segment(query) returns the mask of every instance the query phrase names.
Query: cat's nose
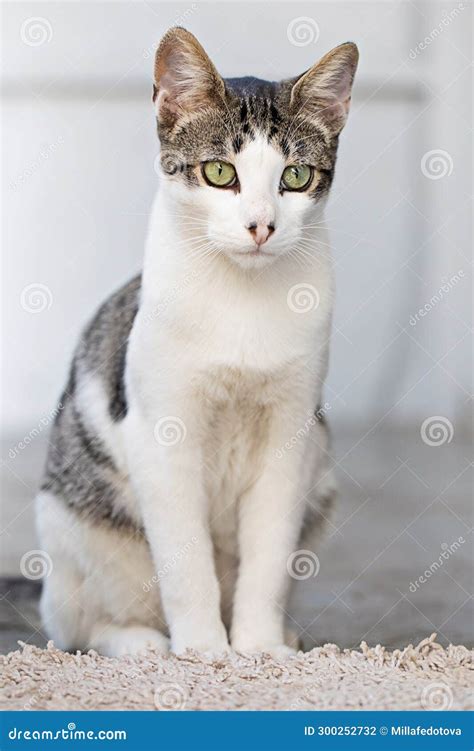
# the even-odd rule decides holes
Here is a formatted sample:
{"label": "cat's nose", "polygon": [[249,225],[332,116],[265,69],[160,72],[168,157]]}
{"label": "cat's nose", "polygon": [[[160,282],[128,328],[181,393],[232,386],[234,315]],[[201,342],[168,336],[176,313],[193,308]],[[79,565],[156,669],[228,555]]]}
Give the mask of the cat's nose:
{"label": "cat's nose", "polygon": [[257,224],[256,222],[252,222],[246,226],[247,228],[257,244],[259,246],[264,244],[275,230],[275,227],[273,223],[266,224]]}

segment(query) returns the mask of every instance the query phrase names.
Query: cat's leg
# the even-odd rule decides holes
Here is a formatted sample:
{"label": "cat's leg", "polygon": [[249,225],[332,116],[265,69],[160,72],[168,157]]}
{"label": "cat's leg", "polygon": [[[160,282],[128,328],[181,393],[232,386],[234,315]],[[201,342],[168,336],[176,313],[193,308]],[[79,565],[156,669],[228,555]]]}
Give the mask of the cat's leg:
{"label": "cat's leg", "polygon": [[[296,651],[285,643],[285,626],[286,604],[291,580],[287,568],[291,554],[297,549],[305,510],[304,492],[301,481],[305,444],[303,439],[289,451],[281,452],[281,448],[304,422],[304,418],[295,424],[293,415],[281,411],[274,417],[263,459],[261,476],[241,500],[239,510],[239,530],[240,568],[235,597],[232,627],[232,646],[238,651],[247,652],[266,651],[278,655],[285,655]],[[319,457],[313,456],[311,461],[318,461]]]}
{"label": "cat's leg", "polygon": [[36,551],[37,567],[42,569],[42,592],[40,600],[40,611],[42,626],[48,637],[53,640],[56,647],[65,650],[80,648],[87,637],[89,623],[82,605],[82,591],[84,576],[77,562],[68,547],[71,540],[69,531],[73,524],[73,517],[64,509],[62,501],[49,492],[40,492],[36,499],[36,516],[41,549]]}
{"label": "cat's leg", "polygon": [[200,445],[202,406],[193,398],[188,401],[182,398],[175,404],[168,402],[160,414],[180,416],[151,421],[136,409],[131,409],[128,415],[126,428],[128,457],[132,481],[139,499],[147,537],[152,551],[156,570],[166,572],[160,579],[160,589],[163,606],[171,637],[171,649],[179,654],[188,648],[216,653],[228,650],[228,641],[220,610],[220,592],[215,566],[208,516],[209,510],[203,480],[202,450]]}
{"label": "cat's leg", "polygon": [[169,649],[169,640],[161,630],[165,625],[159,597],[159,586],[155,576],[152,560],[146,542],[140,534],[131,530],[122,531],[96,521],[88,520],[67,507],[64,500],[47,491],[37,497],[37,523],[41,547],[38,561],[43,556],[45,574],[40,608],[44,630],[57,646],[66,650],[79,649],[83,651],[94,649],[109,656],[140,653],[150,648],[166,653]]}
{"label": "cat's leg", "polygon": [[50,557],[53,562],[53,571],[44,579],[40,603],[40,614],[43,627],[49,638],[53,640],[56,647],[65,650],[79,649],[87,638],[88,629],[86,616],[83,610],[80,596],[83,578],[78,568],[71,559],[65,556],[60,551],[54,552]]}

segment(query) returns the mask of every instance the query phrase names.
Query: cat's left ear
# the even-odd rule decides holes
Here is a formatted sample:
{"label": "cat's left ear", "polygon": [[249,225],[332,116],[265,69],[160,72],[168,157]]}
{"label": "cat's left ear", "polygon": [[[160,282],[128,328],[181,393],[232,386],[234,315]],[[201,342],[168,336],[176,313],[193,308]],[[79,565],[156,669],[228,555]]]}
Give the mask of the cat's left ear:
{"label": "cat's left ear", "polygon": [[155,57],[153,98],[159,122],[171,128],[179,119],[211,104],[220,105],[225,94],[224,83],[210,59],[194,35],[179,26],[169,30],[162,39]]}
{"label": "cat's left ear", "polygon": [[299,78],[293,86],[291,93],[290,107],[294,114],[306,115],[311,119],[321,119],[338,134],[344,126],[349,110],[352,86],[358,62],[358,48],[354,43],[348,42],[335,48],[328,53],[317,63]]}

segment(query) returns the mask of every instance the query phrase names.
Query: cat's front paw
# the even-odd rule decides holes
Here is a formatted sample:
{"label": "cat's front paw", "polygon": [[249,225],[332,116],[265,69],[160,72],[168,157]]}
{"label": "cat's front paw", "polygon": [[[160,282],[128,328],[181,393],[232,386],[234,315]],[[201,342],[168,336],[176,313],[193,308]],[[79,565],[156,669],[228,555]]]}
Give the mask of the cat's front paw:
{"label": "cat's front paw", "polygon": [[273,657],[280,660],[283,660],[296,655],[298,650],[285,644],[281,644],[279,645],[273,645],[263,651],[267,652]]}
{"label": "cat's front paw", "polygon": [[224,628],[222,626],[222,632],[217,634],[211,635],[208,633],[196,633],[184,635],[177,635],[172,638],[171,647],[171,651],[178,655],[182,655],[188,650],[193,650],[203,654],[208,658],[212,658],[221,656],[231,651],[227,636]]}
{"label": "cat's front paw", "polygon": [[196,641],[193,640],[173,645],[171,651],[175,653],[178,656],[182,656],[189,650],[198,652],[205,658],[209,660],[217,659],[231,652],[230,646],[227,642],[223,643],[213,643],[206,641]]}
{"label": "cat's front paw", "polygon": [[126,655],[139,655],[146,654],[150,649],[161,654],[166,654],[169,650],[169,639],[160,632],[151,628],[142,626],[138,626],[120,627],[112,626],[108,628],[102,628],[91,644],[92,648],[107,656],[114,657],[120,657]]}
{"label": "cat's front paw", "polygon": [[244,640],[234,640],[232,643],[232,648],[237,652],[243,654],[259,654],[263,653],[268,654],[277,659],[282,660],[286,659],[297,654],[297,650],[282,643],[270,643],[263,641],[256,642]]}

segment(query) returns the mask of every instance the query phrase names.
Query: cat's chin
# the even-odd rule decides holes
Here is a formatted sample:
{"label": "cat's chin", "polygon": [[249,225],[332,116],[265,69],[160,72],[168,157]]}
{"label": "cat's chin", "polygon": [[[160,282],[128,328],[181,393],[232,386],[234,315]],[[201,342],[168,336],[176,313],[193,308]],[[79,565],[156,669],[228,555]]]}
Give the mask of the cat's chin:
{"label": "cat's chin", "polygon": [[251,250],[247,251],[236,251],[228,255],[234,263],[244,269],[260,269],[274,262],[277,257],[277,254],[268,251],[258,250]]}

